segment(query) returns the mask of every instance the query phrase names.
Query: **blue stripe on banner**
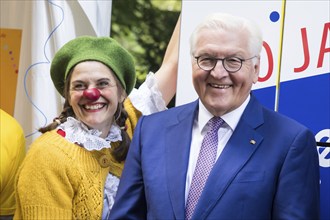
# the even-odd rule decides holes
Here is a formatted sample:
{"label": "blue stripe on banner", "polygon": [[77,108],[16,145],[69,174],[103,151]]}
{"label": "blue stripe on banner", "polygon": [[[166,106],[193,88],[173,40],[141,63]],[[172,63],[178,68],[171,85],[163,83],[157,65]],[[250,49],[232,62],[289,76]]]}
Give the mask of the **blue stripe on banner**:
{"label": "blue stripe on banner", "polygon": [[330,73],[324,74],[285,82],[281,82],[281,91],[279,99],[279,112],[288,116],[298,121],[306,126],[316,133],[323,129],[330,128],[330,82]]}
{"label": "blue stripe on banner", "polygon": [[269,87],[258,89],[253,90],[252,92],[263,105],[271,109],[275,110],[275,101],[274,103],[276,92],[276,86],[273,86]]}

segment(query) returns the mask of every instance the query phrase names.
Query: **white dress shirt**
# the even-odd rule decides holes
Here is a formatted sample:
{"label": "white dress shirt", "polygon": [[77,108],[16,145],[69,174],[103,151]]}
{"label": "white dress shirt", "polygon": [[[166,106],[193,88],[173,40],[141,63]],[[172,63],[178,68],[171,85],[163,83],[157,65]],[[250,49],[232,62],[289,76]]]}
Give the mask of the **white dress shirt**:
{"label": "white dress shirt", "polygon": [[[196,165],[198,157],[202,143],[202,141],[209,128],[210,127],[206,126],[208,121],[214,116],[207,110],[199,99],[199,109],[198,116],[195,118],[194,123],[192,130],[192,138],[191,142],[188,169],[186,178],[185,197],[185,202],[187,201],[188,193],[190,188],[191,182]],[[250,94],[245,101],[236,109],[220,117],[225,121],[218,131],[218,147],[216,159],[218,159],[225,146],[232,135],[250,99]]]}

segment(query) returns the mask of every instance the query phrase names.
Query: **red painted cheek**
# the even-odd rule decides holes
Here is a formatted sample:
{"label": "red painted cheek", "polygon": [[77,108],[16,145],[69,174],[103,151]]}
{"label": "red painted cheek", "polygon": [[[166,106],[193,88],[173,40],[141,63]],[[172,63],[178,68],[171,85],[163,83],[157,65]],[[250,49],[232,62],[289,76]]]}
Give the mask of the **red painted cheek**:
{"label": "red painted cheek", "polygon": [[100,91],[98,89],[94,88],[90,89],[84,90],[83,94],[83,98],[84,96],[85,98],[90,100],[91,101],[95,101],[99,99],[100,95]]}

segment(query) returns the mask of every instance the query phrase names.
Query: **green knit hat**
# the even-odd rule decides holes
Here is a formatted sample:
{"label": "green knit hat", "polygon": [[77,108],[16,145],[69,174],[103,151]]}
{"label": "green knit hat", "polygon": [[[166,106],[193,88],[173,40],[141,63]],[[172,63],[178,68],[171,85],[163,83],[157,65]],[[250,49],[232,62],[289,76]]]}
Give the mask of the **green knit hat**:
{"label": "green knit hat", "polygon": [[128,95],[134,87],[136,80],[135,66],[133,58],[129,52],[113,39],[109,37],[101,37],[83,36],[74,39],[65,44],[55,55],[52,61],[50,71],[52,80],[58,92],[64,97],[64,84],[71,69],[77,64],[84,61],[97,61],[101,62],[110,68],[114,73]]}

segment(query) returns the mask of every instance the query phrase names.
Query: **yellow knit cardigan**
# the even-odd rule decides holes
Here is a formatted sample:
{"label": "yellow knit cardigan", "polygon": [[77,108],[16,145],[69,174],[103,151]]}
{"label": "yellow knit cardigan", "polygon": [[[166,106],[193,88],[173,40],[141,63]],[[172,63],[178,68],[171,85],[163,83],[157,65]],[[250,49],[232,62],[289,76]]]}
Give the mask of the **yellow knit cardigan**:
{"label": "yellow knit cardigan", "polygon": [[[117,163],[111,156],[109,149],[104,149],[100,151],[94,151],[90,152],[79,146],[69,142],[54,130],[41,135],[38,139],[34,141],[20,169],[16,179],[16,194],[17,206],[14,219],[97,219],[101,219],[103,206],[104,186],[106,178],[109,172],[120,177],[123,166],[123,163]],[[133,107],[132,103],[127,99],[124,104],[126,110],[129,116],[126,123],[128,127],[127,131],[131,139],[139,117],[141,113]],[[112,147],[119,146],[116,142]]]}

